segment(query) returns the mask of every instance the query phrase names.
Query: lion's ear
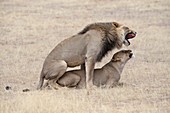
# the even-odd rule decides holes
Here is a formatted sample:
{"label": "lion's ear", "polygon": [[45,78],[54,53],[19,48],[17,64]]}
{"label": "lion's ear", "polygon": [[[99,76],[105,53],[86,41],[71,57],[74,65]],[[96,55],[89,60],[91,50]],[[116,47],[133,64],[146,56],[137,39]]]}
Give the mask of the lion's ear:
{"label": "lion's ear", "polygon": [[122,25],[116,22],[112,22],[112,25],[116,27],[116,28],[121,26]]}

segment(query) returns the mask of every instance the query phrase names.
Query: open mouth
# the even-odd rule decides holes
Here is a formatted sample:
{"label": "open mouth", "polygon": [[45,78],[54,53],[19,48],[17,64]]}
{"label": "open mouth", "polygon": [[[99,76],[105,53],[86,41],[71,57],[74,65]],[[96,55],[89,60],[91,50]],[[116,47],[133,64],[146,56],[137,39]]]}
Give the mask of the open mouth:
{"label": "open mouth", "polygon": [[131,39],[135,37],[136,35],[136,33],[131,32],[129,33],[125,36],[125,40],[129,43],[127,44],[130,45],[130,43],[129,39]]}

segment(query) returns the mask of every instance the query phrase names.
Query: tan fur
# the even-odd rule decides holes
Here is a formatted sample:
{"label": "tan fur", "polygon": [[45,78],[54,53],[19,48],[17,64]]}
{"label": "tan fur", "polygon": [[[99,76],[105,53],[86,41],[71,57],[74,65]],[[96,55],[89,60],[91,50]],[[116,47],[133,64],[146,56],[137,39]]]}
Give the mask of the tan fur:
{"label": "tan fur", "polygon": [[75,35],[63,41],[56,46],[47,57],[44,62],[42,71],[40,77],[38,88],[39,89],[42,87],[44,79],[49,80],[54,79],[52,80],[56,81],[61,77],[62,77],[68,67],[73,67],[85,64],[86,76],[86,87],[89,88],[93,87],[93,74],[95,63],[102,60],[101,59],[107,54],[107,52],[115,48],[121,48],[123,44],[127,45],[131,45],[130,44],[127,39],[125,39],[127,34],[130,33],[136,34],[135,32],[129,29],[124,29],[128,27],[126,27],[115,22],[110,22],[112,23],[97,23],[91,24],[85,27],[82,31]]}
{"label": "tan fur", "polygon": [[[98,87],[105,87],[110,88],[114,87],[114,86],[119,84],[119,79],[120,81],[121,74],[126,63],[133,55],[132,51],[130,50],[122,50],[113,55],[113,56],[110,62],[105,65],[101,68],[99,69],[95,69],[94,72],[94,80],[93,78],[94,85],[96,85]],[[60,86],[71,87],[81,88],[85,88],[85,71],[83,70],[73,70],[65,73],[57,82]]]}

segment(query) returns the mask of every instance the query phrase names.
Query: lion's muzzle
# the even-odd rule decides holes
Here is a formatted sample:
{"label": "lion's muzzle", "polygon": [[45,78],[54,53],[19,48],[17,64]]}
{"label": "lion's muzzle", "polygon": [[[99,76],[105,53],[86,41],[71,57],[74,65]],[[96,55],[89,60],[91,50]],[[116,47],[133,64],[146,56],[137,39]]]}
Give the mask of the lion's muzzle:
{"label": "lion's muzzle", "polygon": [[130,44],[129,38],[130,39],[131,39],[135,37],[136,37],[136,35],[137,33],[132,31],[132,32],[127,33],[125,37],[125,39],[123,43],[127,46],[131,45]]}

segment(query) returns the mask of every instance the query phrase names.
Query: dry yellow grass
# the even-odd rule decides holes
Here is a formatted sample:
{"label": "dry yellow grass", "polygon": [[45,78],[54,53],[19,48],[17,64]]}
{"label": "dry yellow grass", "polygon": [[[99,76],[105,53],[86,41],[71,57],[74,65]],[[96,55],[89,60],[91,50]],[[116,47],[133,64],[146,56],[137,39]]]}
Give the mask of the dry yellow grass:
{"label": "dry yellow grass", "polygon": [[[85,1],[81,0],[71,0],[67,1],[59,0],[0,0],[0,86],[0,113],[141,113],[170,113],[170,52],[170,40],[169,36],[170,32],[170,0],[143,0],[139,1],[133,0],[113,0],[115,1],[107,0],[89,0]],[[131,46],[125,49],[132,49],[136,55],[136,58],[128,62],[123,72],[121,82],[128,84],[123,87],[119,87],[111,89],[99,89],[91,91],[88,96],[86,90],[71,90],[65,89],[57,91],[35,91],[43,62],[48,53],[61,41],[66,38],[75,34],[88,24],[94,22],[98,22],[100,21],[106,22],[109,21],[117,21],[126,25],[134,29],[138,32],[138,36],[133,40],[131,42]],[[100,63],[95,66],[100,67],[110,60],[110,58],[115,51],[113,51]],[[33,91],[25,93],[21,91],[25,88],[29,88]],[[4,86],[11,86],[12,90],[6,91]]]}

